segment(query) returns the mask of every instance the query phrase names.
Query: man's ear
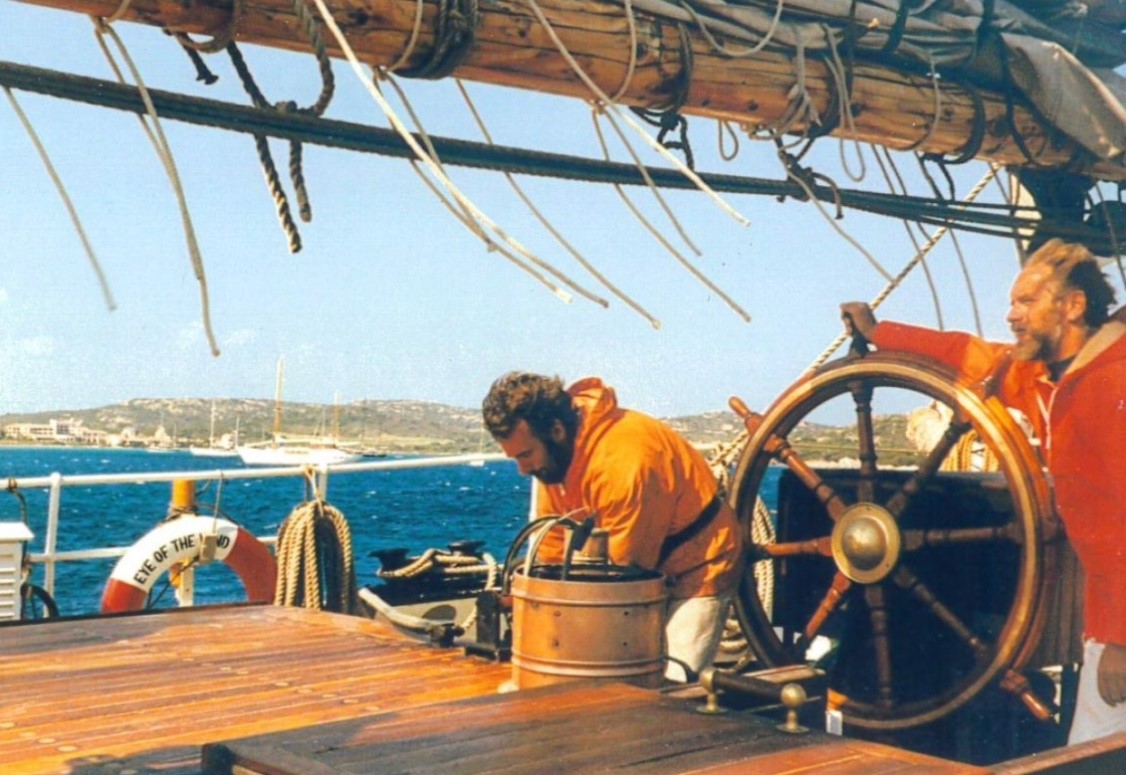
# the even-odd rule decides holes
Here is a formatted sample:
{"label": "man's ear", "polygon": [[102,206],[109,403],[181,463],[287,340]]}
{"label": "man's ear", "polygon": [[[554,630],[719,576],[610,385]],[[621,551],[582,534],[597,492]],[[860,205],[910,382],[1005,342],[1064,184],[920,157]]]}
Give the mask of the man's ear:
{"label": "man's ear", "polygon": [[553,423],[550,430],[550,435],[553,442],[557,444],[560,444],[567,439],[568,435],[567,429],[560,419],[556,419]]}
{"label": "man's ear", "polygon": [[1073,289],[1065,292],[1063,300],[1065,318],[1069,323],[1079,325],[1085,325],[1084,320],[1087,307],[1087,301],[1085,293],[1081,290],[1077,289]]}

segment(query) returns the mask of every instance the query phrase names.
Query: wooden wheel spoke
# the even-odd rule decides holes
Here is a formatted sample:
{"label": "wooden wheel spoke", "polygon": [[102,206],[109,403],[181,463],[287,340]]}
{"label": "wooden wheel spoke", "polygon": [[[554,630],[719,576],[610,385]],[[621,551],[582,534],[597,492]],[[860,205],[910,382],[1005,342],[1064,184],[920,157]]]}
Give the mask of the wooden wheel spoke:
{"label": "wooden wheel spoke", "polygon": [[857,500],[861,502],[873,502],[875,497],[875,482],[878,474],[876,449],[872,418],[872,400],[873,390],[869,383],[861,381],[850,383],[849,388],[854,400],[856,410],[858,438],[858,457],[860,464],[857,491]]}
{"label": "wooden wheel spoke", "polygon": [[957,546],[977,543],[1008,542],[1020,545],[1024,540],[1023,530],[1018,522],[1012,521],[1000,526],[969,528],[910,530],[902,531],[903,545],[905,551],[916,551],[923,548]]}
{"label": "wooden wheel spoke", "polygon": [[787,466],[790,470],[814,495],[825,508],[829,516],[834,522],[838,520],[847,508],[847,504],[832,487],[827,484],[793,448],[784,437],[773,435],[764,447],[765,451]]}
{"label": "wooden wheel spoke", "polygon": [[977,659],[988,656],[989,648],[955,613],[938,598],[928,586],[905,565],[900,565],[894,575],[895,583],[912,594],[941,622],[966,644]]}
{"label": "wooden wheel spoke", "polygon": [[753,559],[769,559],[798,556],[823,556],[828,557],[832,556],[831,545],[831,540],[829,536],[801,541],[772,543],[768,544],[755,544],[752,548]]}
{"label": "wooden wheel spoke", "polygon": [[903,484],[885,505],[885,509],[894,517],[898,519],[909,504],[912,498],[921,491],[925,483],[929,481],[938,470],[942,462],[970,427],[970,422],[954,417],[940,439],[921,464]]}
{"label": "wooden wheel spoke", "polygon": [[868,606],[875,656],[877,691],[877,703],[886,709],[894,706],[893,687],[893,675],[888,624],[888,613],[885,590],[883,584],[873,584],[865,588],[865,600]]}
{"label": "wooden wheel spoke", "polygon": [[830,615],[837,609],[851,587],[853,582],[839,570],[835,575],[828,590],[804,628],[796,645],[799,654],[804,652]]}

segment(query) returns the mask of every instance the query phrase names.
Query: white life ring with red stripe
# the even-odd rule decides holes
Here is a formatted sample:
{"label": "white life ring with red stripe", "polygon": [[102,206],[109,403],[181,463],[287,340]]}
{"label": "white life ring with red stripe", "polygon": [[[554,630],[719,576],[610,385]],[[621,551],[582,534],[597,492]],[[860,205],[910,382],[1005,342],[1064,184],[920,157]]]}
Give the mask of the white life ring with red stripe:
{"label": "white life ring with red stripe", "polygon": [[227,519],[186,514],[159,525],[136,542],[118,561],[107,582],[101,601],[101,613],[108,613],[142,610],[155,581],[177,563],[190,563],[199,557],[208,536],[215,535],[213,561],[222,561],[236,573],[242,582],[249,602],[273,602],[277,569],[276,560],[268,547],[247,531]]}

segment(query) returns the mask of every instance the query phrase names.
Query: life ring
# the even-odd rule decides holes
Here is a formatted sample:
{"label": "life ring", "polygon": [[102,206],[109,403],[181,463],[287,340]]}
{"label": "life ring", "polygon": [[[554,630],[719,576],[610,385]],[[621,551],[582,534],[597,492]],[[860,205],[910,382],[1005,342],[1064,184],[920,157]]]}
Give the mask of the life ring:
{"label": "life ring", "polygon": [[225,562],[240,578],[250,602],[273,602],[277,569],[276,560],[268,547],[247,531],[226,519],[187,514],[159,525],[133,544],[117,563],[108,580],[101,600],[101,613],[112,613],[144,609],[150,591],[156,580],[175,564],[193,561],[199,556],[206,536],[216,535],[213,560]]}

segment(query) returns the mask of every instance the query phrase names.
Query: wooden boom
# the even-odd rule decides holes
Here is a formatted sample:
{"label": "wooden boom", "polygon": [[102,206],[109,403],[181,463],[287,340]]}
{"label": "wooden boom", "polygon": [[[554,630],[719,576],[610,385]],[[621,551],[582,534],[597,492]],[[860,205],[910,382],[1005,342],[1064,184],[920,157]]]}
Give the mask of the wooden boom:
{"label": "wooden boom", "polygon": [[[737,122],[752,131],[778,126],[792,109],[791,95],[798,80],[795,56],[766,50],[738,59],[719,54],[695,26],[636,11],[637,58],[630,76],[629,22],[622,5],[596,0],[537,0],[540,8],[571,54],[606,94],[619,94],[621,104],[658,109],[680,101],[680,113]],[[858,63],[852,70],[853,128],[837,127],[831,134],[904,150],[957,155],[976,144],[975,157],[1009,166],[1072,166],[1105,181],[1126,179],[1126,167],[1116,162],[1089,162],[1075,143],[1042,124],[1018,97],[1011,116],[1021,141],[1013,137],[1004,94],[977,91],[978,101],[966,86]],[[526,0],[483,0],[471,42],[452,75],[470,80],[588,99],[592,93],[565,61]],[[439,0],[329,0],[335,19],[359,57],[372,65],[388,66],[400,59],[412,35],[420,1],[422,13],[416,44],[403,67],[417,67],[428,61],[435,48],[435,24],[439,14]],[[232,0],[132,0],[121,19],[203,36],[219,35],[231,21]],[[311,50],[290,0],[247,0],[234,34],[238,41],[303,52]],[[834,79],[822,60],[806,57],[804,83],[815,110],[828,120],[834,108]],[[122,0],[20,0],[27,3],[105,17],[117,12]],[[329,55],[342,56],[334,38],[325,32]],[[790,131],[805,130],[804,117]]]}

